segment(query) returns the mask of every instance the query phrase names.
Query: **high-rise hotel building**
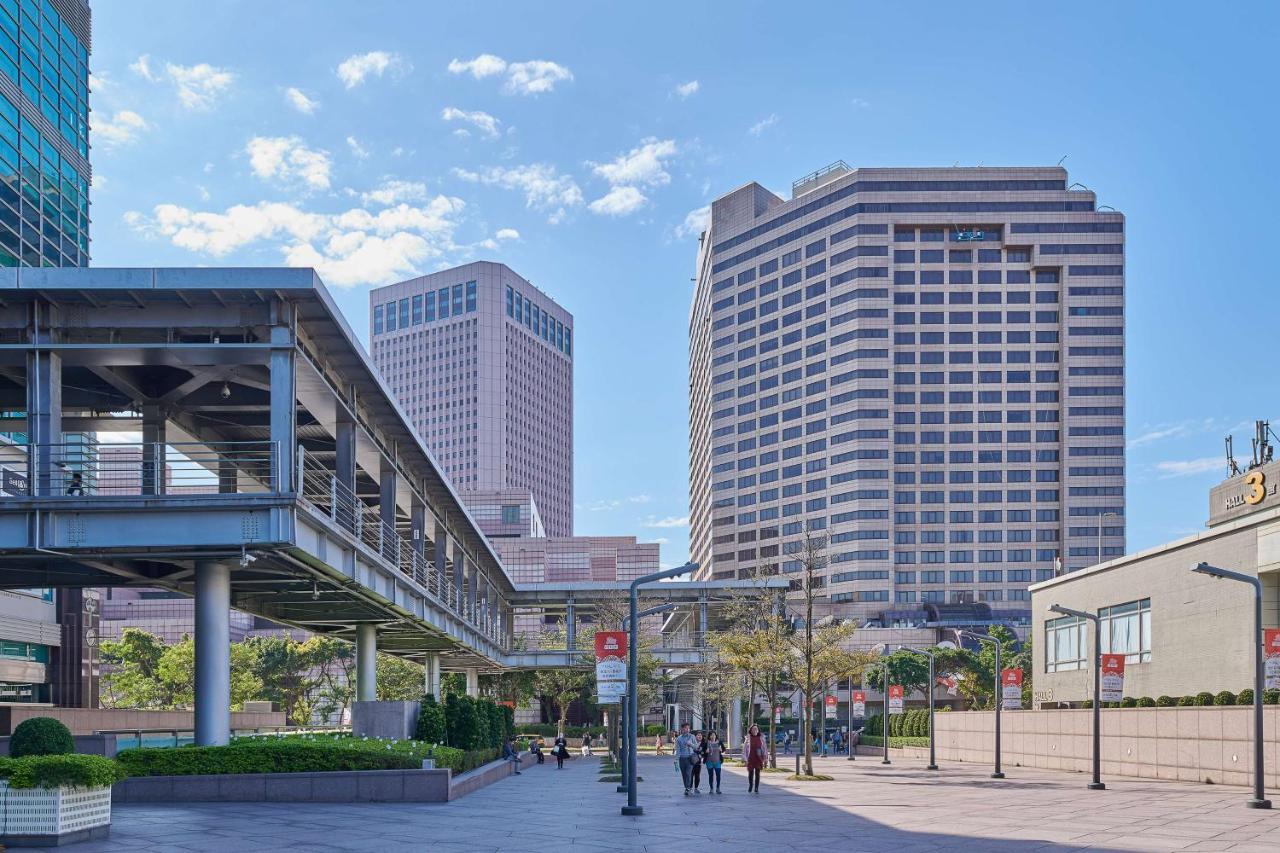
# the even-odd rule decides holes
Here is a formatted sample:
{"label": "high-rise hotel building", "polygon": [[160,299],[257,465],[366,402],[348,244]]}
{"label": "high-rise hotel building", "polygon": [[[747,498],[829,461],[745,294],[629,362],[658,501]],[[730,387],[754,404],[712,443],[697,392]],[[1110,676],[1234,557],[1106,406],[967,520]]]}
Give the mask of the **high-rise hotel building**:
{"label": "high-rise hotel building", "polygon": [[698,254],[697,285],[690,316],[691,548],[704,577],[720,579],[799,571],[806,528],[825,544],[822,593],[840,614],[867,619],[926,611],[930,605],[988,602],[994,615],[1026,620],[1030,583],[1094,563],[1124,552],[1124,217],[1097,207],[1093,191],[1071,187],[1064,168],[851,169],[840,162],[795,183],[790,201],[753,182],[714,201]]}
{"label": "high-rise hotel building", "polygon": [[532,492],[547,537],[572,536],[573,521],[573,318],[567,311],[502,263],[476,262],[372,290],[370,297],[371,348],[374,361],[412,422],[465,501],[472,495],[488,505],[494,492],[525,489]]}

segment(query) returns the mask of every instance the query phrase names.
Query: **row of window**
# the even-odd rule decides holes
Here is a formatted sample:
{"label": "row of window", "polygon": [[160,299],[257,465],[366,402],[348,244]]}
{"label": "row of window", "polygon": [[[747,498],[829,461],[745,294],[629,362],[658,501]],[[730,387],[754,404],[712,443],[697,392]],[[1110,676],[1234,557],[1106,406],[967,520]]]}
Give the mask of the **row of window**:
{"label": "row of window", "polygon": [[[1126,654],[1126,663],[1142,663],[1151,661],[1151,600],[1147,598],[1100,609],[1102,643],[1101,654]],[[1089,620],[1068,616],[1045,622],[1045,672],[1069,671],[1088,668],[1091,627]]]}
{"label": "row of window", "polygon": [[532,331],[534,335],[550,345],[567,356],[572,356],[572,330],[530,301],[511,286],[507,286],[505,305],[506,315],[517,323]]}
{"label": "row of window", "polygon": [[464,284],[458,284],[399,299],[374,307],[374,334],[389,332],[468,313],[477,311],[477,282],[469,281]]}
{"label": "row of window", "polygon": [[48,0],[0,0],[0,68],[23,92],[31,103],[82,157],[88,158],[88,54],[86,46],[78,40]]}

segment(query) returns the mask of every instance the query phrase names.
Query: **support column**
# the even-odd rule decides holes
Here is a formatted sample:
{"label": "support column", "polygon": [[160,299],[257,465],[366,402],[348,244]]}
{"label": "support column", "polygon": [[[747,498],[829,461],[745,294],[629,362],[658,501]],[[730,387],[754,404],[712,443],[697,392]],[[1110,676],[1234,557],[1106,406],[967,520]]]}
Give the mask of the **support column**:
{"label": "support column", "polygon": [[571,596],[566,598],[566,617],[565,621],[566,631],[566,649],[573,650],[576,646],[576,638],[577,634],[576,629],[576,609],[574,600]]}
{"label": "support column", "polygon": [[435,525],[435,533],[433,543],[433,560],[441,588],[437,590],[441,600],[447,604],[451,603],[449,596],[444,588],[445,580],[449,577],[448,564],[449,541],[447,532],[443,524],[437,521]]}
{"label": "support column", "polygon": [[143,495],[158,495],[165,493],[166,479],[166,461],[165,457],[166,429],[166,412],[157,404],[145,402],[142,406],[142,470],[141,474],[142,490]]}
{"label": "support column", "polygon": [[410,518],[412,547],[419,556],[427,558],[426,547],[426,506],[415,492],[411,495]]}
{"label": "support column", "polygon": [[468,696],[475,697],[479,697],[478,669],[474,667],[470,667],[465,670],[466,678],[466,691]]}
{"label": "support column", "polygon": [[354,508],[349,502],[354,500],[356,475],[356,425],[347,411],[343,407],[338,407],[335,428],[335,500],[334,515],[339,525],[348,530],[353,530],[355,521]]}
{"label": "support column", "polygon": [[227,745],[230,737],[230,569],[228,564],[211,561],[201,561],[196,563],[194,614],[195,639],[194,712],[195,742],[197,746]]}
{"label": "support column", "polygon": [[741,719],[741,697],[735,694],[728,703],[727,724],[725,740],[727,749],[737,749],[742,743]]}
{"label": "support column", "polygon": [[[63,441],[61,426],[62,416],[62,381],[61,356],[52,351],[29,351],[26,362],[27,376],[27,429],[31,469],[28,487],[37,495],[64,494],[68,486],[71,474],[55,471],[57,463],[61,462],[62,448],[58,447]],[[53,343],[53,336],[49,326],[53,308],[45,303],[37,302],[32,304],[29,317],[29,339],[36,345]]]}
{"label": "support column", "polygon": [[434,696],[438,702],[442,700],[440,689],[440,666],[438,653],[428,653],[424,661],[425,677],[424,689],[426,694]]}
{"label": "support column", "polygon": [[390,460],[381,456],[379,476],[379,516],[382,523],[381,539],[383,557],[396,562],[398,543],[396,533],[396,497],[398,478],[396,469]]}
{"label": "support column", "polygon": [[272,348],[269,360],[270,386],[270,438],[276,458],[275,470],[277,491],[286,492],[293,490],[295,460],[296,422],[295,356],[293,330],[293,309],[291,304],[282,299],[272,301],[270,340]]}
{"label": "support column", "polygon": [[480,623],[480,617],[477,609],[478,601],[478,589],[480,581],[480,575],[478,566],[471,558],[466,559],[468,580],[467,599],[467,610],[473,622]]}
{"label": "support column", "polygon": [[361,623],[356,625],[356,670],[357,682],[356,701],[376,701],[376,626],[371,623]]}
{"label": "support column", "polygon": [[453,552],[453,579],[456,600],[452,604],[458,612],[464,612],[465,590],[465,568],[466,558],[460,542],[455,541]]}

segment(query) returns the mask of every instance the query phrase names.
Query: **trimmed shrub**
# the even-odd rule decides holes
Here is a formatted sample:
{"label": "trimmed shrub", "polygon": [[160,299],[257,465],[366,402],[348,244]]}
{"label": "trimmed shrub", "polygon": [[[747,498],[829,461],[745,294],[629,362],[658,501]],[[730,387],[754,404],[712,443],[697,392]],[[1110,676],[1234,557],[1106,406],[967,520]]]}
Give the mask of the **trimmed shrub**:
{"label": "trimmed shrub", "polygon": [[47,754],[43,755],[30,755],[18,758],[0,758],[0,777],[6,780],[11,788],[20,789],[66,787],[80,789],[108,787],[126,776],[116,761],[99,756],[70,754]]}
{"label": "trimmed shrub", "polygon": [[1236,697],[1233,692],[1224,690],[1216,694],[1213,698],[1213,705],[1220,706],[1232,706],[1236,704]]}
{"label": "trimmed shrub", "polygon": [[1205,691],[1196,694],[1195,698],[1197,706],[1210,706],[1214,704],[1215,700],[1214,694]]}
{"label": "trimmed shrub", "polygon": [[1137,707],[1156,707],[1156,700],[1149,697],[1145,696],[1137,699],[1136,703]]}
{"label": "trimmed shrub", "polygon": [[1267,705],[1275,705],[1280,704],[1280,689],[1265,689],[1263,695],[1263,702]]}
{"label": "trimmed shrub", "polygon": [[75,753],[74,740],[68,728],[59,720],[48,717],[35,717],[24,720],[14,729],[10,739],[10,756],[14,758],[29,756],[62,755]]}
{"label": "trimmed shrub", "polygon": [[1086,709],[1092,709],[1093,705],[1093,700],[1087,699],[1082,701],[1081,708]]}
{"label": "trimmed shrub", "polygon": [[1155,699],[1157,707],[1171,707],[1177,705],[1177,700],[1173,697],[1166,695],[1161,695]]}
{"label": "trimmed shrub", "polygon": [[1131,708],[1137,706],[1137,698],[1126,696],[1120,701],[1119,706],[1123,708]]}
{"label": "trimmed shrub", "polygon": [[446,721],[444,708],[438,703],[434,695],[426,694],[421,701],[420,710],[416,724],[414,737],[418,740],[434,744],[441,744],[445,742],[446,736]]}
{"label": "trimmed shrub", "polygon": [[[930,740],[926,737],[890,737],[890,748],[909,747],[928,747]],[[883,747],[883,738],[879,736],[863,736],[860,740],[860,745],[864,746],[879,747]]]}
{"label": "trimmed shrub", "polygon": [[1196,706],[1198,704],[1197,697],[1193,696],[1182,696],[1177,701],[1177,706],[1182,707]]}
{"label": "trimmed shrub", "polygon": [[664,734],[665,727],[660,724],[649,724],[644,727],[644,734],[648,737],[655,737]]}
{"label": "trimmed shrub", "polygon": [[[446,698],[445,706],[446,728],[446,744],[452,747],[465,750],[475,748],[476,744],[482,743],[482,736],[488,732],[482,732],[480,718],[475,699],[464,694],[449,694]],[[487,718],[484,726],[487,730]]]}
{"label": "trimmed shrub", "polygon": [[504,738],[515,736],[514,715],[514,710],[510,705],[501,704],[499,708],[502,718],[502,729]]}
{"label": "trimmed shrub", "polygon": [[1247,688],[1237,693],[1235,705],[1254,705],[1254,690]]}

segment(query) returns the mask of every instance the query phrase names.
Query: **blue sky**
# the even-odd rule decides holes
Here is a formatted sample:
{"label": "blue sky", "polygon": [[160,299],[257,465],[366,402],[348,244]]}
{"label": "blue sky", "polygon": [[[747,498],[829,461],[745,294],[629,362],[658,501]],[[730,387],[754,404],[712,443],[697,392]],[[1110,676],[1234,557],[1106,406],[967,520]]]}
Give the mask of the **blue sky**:
{"label": "blue sky", "polygon": [[687,558],[686,327],[700,211],[713,198],[753,179],[780,192],[794,179],[839,158],[853,166],[1063,165],[1128,219],[1129,550],[1195,532],[1207,517],[1207,488],[1221,477],[1222,436],[1234,430],[1246,450],[1253,417],[1280,417],[1274,268],[1277,110],[1275,56],[1280,20],[1275,4],[1132,3],[964,4],[559,3],[117,2],[94,3],[93,259],[95,265],[317,265],[356,329],[367,328],[367,287],[479,258],[503,261],[562,303],[576,318],[576,528],[582,534],[630,534],[664,541],[665,564]]}

